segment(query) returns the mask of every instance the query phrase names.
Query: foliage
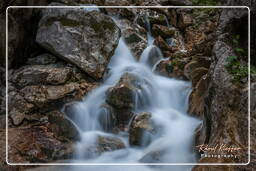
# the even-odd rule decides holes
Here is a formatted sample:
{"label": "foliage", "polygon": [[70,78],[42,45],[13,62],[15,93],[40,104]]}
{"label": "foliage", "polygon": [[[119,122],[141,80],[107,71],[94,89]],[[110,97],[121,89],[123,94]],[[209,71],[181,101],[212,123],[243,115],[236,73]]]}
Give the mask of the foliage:
{"label": "foliage", "polygon": [[[246,55],[246,53],[244,49],[239,47],[239,45],[240,35],[236,35],[232,38],[232,42],[235,48],[234,49],[236,55],[227,57],[225,66],[228,72],[233,75],[233,80],[237,82],[241,81],[242,79],[247,77],[248,75],[248,67],[246,63],[242,63],[242,60],[241,60],[244,55]],[[256,72],[255,68],[251,68],[251,74],[256,73]]]}

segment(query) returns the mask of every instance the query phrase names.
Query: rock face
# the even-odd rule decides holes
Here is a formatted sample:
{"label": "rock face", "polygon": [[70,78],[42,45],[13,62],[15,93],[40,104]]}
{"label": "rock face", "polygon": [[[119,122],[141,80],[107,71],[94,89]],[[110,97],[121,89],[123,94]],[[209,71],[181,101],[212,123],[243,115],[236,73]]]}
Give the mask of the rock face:
{"label": "rock face", "polygon": [[46,9],[42,11],[42,19],[40,20],[39,27],[36,38],[37,43],[43,47],[50,52],[63,59],[74,64],[91,76],[96,79],[102,78],[103,74],[111,56],[112,56],[117,45],[121,34],[119,29],[111,18],[97,11],[93,11],[89,12],[83,9],[74,8],[74,9],[68,8],[70,9]]}
{"label": "rock face", "polygon": [[[242,149],[239,152],[240,156],[236,159],[232,158],[228,159],[223,158],[214,160],[206,158],[201,158],[198,162],[227,162],[231,163],[238,162],[245,163],[248,161],[247,156],[248,136],[247,138],[248,126],[248,91],[247,84],[240,81],[236,82],[233,80],[233,76],[227,69],[226,64],[228,57],[237,55],[235,51],[236,46],[230,45],[227,36],[232,36],[232,34],[240,34],[237,28],[246,27],[244,24],[238,26],[234,23],[244,23],[243,20],[247,20],[247,10],[239,12],[235,10],[228,10],[224,9],[220,17],[220,22],[217,31],[217,40],[214,45],[212,59],[214,60],[211,64],[208,76],[204,76],[200,79],[196,79],[197,81],[196,87],[191,95],[191,100],[190,111],[203,119],[204,125],[201,129],[200,133],[196,140],[197,144],[208,144],[209,146],[213,146],[217,144],[226,144],[235,146]],[[222,167],[221,170],[235,170],[235,167]],[[192,170],[203,170],[208,169],[197,166]],[[243,65],[243,59],[240,59],[238,65]],[[220,168],[214,166],[213,170],[219,170]],[[193,68],[191,63],[190,68]],[[232,29],[230,31],[226,28]]]}

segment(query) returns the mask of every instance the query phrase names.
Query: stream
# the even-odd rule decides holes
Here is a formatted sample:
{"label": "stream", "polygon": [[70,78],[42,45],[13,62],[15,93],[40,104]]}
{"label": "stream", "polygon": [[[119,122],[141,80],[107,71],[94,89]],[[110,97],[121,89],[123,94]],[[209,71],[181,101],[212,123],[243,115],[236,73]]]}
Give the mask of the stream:
{"label": "stream", "polygon": [[[160,152],[160,158],[157,162],[153,161],[152,163],[196,163],[196,157],[193,150],[194,140],[194,132],[200,121],[192,117],[187,114],[189,96],[192,90],[190,82],[178,80],[173,78],[169,78],[159,75],[154,71],[157,64],[164,59],[160,49],[153,44],[154,39],[149,30],[148,35],[148,45],[142,54],[139,61],[134,57],[122,38],[120,38],[118,46],[115,51],[108,66],[108,73],[105,77],[104,81],[100,86],[89,93],[81,102],[77,102],[72,108],[73,116],[72,120],[78,128],[81,135],[81,139],[76,145],[76,152],[73,163],[120,163],[124,164],[127,163],[131,164],[142,163],[151,163],[151,161],[142,162],[142,158],[146,155],[152,152]],[[106,101],[106,95],[109,88],[114,87],[125,73],[129,73],[137,76],[141,80],[140,85],[141,89],[137,90],[134,95],[135,106],[132,113],[149,112],[152,114],[151,121],[160,129],[153,135],[144,135],[142,138],[142,147],[132,147],[129,143],[129,131],[125,130],[114,133],[107,131],[105,126],[102,125],[101,115],[105,115],[104,125],[109,125],[111,121],[109,115],[111,115],[109,111],[102,107]],[[98,136],[102,136],[118,138],[125,144],[125,148],[109,151],[99,154],[90,149],[97,143]],[[138,169],[142,171],[170,170],[170,168],[176,171],[182,171],[191,170],[192,166],[131,166],[127,167],[123,166],[100,166],[106,171],[125,170],[133,170]],[[100,170],[98,166],[71,166],[75,170]]]}

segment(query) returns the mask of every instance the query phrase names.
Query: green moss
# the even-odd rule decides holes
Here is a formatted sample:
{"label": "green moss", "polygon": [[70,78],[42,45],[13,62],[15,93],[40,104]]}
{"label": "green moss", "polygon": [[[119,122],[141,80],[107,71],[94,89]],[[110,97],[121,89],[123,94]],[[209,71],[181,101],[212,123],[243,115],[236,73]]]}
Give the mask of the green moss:
{"label": "green moss", "polygon": [[[243,62],[243,60],[246,55],[246,50],[240,47],[240,35],[236,34],[238,35],[235,35],[231,36],[230,40],[231,44],[233,47],[236,55],[227,57],[225,67],[229,73],[233,76],[233,80],[237,82],[241,81],[244,78],[248,77],[248,67],[246,62]],[[253,69],[255,68],[251,68],[251,74],[253,74],[256,70]]]}
{"label": "green moss", "polygon": [[248,75],[248,66],[241,63],[239,60],[238,56],[230,56],[226,59],[226,63],[227,62],[225,66],[227,70],[233,77],[233,81],[238,82],[242,80],[242,79],[247,77]]}

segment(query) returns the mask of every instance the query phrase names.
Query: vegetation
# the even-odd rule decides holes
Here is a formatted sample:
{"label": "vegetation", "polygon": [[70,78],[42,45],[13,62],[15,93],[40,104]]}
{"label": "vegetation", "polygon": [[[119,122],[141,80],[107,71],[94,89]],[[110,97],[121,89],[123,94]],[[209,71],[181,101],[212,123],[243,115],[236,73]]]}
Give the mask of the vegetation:
{"label": "vegetation", "polygon": [[[234,45],[235,49],[235,54],[237,54],[233,56],[229,56],[226,60],[225,68],[226,68],[229,73],[233,75],[233,80],[237,82],[241,81],[242,79],[247,77],[248,75],[248,67],[247,62],[245,62],[241,60],[243,56],[247,55],[245,50],[244,49],[239,47],[239,45],[240,35],[235,35],[232,40],[232,44]],[[256,68],[254,67],[252,67],[251,70],[251,74],[255,74],[256,72]]]}

